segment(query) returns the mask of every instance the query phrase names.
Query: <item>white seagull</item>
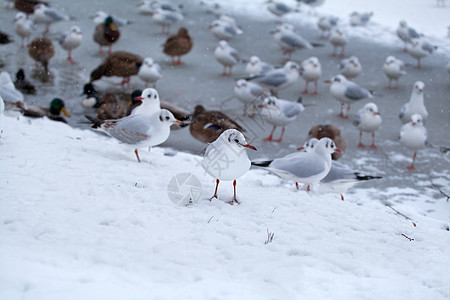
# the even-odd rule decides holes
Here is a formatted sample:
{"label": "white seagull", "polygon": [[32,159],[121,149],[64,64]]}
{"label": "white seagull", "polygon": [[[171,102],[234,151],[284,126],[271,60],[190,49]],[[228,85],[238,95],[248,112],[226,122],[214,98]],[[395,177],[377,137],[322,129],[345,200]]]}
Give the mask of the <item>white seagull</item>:
{"label": "white seagull", "polygon": [[[273,125],[273,128],[271,132],[269,137],[265,138],[264,141],[281,142],[285,131],[285,126],[290,123],[294,121],[297,117],[304,109],[304,107],[301,102],[294,102],[270,96],[265,98],[259,106],[262,108],[261,115],[268,123]],[[277,126],[282,126],[282,131],[279,139],[275,140],[273,138],[273,134]],[[298,100],[301,101],[301,98]]]}
{"label": "white seagull", "polygon": [[345,109],[345,104],[347,104],[347,111],[351,110],[350,109],[351,103],[360,100],[368,98],[373,98],[372,93],[368,90],[345,78],[343,75],[337,75],[330,80],[324,81],[327,83],[331,83],[330,90],[331,94],[336,100],[340,102],[341,106],[340,112],[339,116],[343,118],[348,118],[348,115],[344,113]]}
{"label": "white seagull", "polygon": [[427,120],[428,114],[427,110],[424,104],[424,90],[425,84],[420,81],[416,81],[414,85],[410,98],[409,102],[405,103],[400,110],[399,117],[402,123],[406,123],[410,122],[412,114],[420,114],[424,122]]}
{"label": "white seagull", "polygon": [[433,53],[437,48],[437,46],[434,46],[424,39],[418,38],[420,39],[414,39],[409,43],[407,45],[407,53],[414,58],[417,59],[417,68],[421,68],[421,59]]}
{"label": "white seagull", "polygon": [[267,5],[267,9],[276,16],[280,17],[284,15],[292,12],[297,11],[297,10],[280,1],[269,0],[265,2]]}
{"label": "white seagull", "polygon": [[323,16],[318,19],[318,23],[317,24],[320,30],[321,30],[321,34],[320,38],[323,39],[328,39],[330,34],[331,29],[336,26],[338,22],[338,18],[333,16]]}
{"label": "white seagull", "polygon": [[207,173],[216,179],[216,183],[214,195],[209,199],[218,198],[217,190],[220,180],[227,181],[233,181],[234,195],[229,204],[238,203],[236,192],[236,180],[243,175],[249,170],[251,163],[245,150],[246,148],[249,149],[256,150],[255,147],[247,143],[242,133],[235,129],[228,129],[221,134],[215,141],[208,145],[203,159],[201,164],[206,173]]}
{"label": "white seagull", "polygon": [[25,48],[25,42],[29,39],[31,35],[34,31],[35,30],[35,26],[33,22],[29,19],[27,17],[23,12],[18,12],[15,17],[14,22],[14,27],[16,34],[20,36],[21,40],[21,48]]}
{"label": "white seagull", "polygon": [[427,131],[423,124],[422,118],[420,114],[415,114],[411,116],[411,120],[409,123],[405,124],[401,127],[400,134],[400,142],[405,146],[410,149],[414,150],[413,159],[412,164],[406,168],[410,170],[415,170],[414,164],[416,158],[417,150],[424,148],[427,144]]}
{"label": "white seagull", "polygon": [[77,26],[72,26],[67,33],[63,34],[59,39],[58,41],[62,48],[68,51],[68,55],[67,59],[71,64],[75,64],[76,63],[71,56],[71,54],[72,50],[76,48],[81,44],[82,38],[82,34],[81,29]]}
{"label": "white seagull", "polygon": [[377,105],[371,102],[366,104],[363,108],[358,111],[353,121],[353,125],[360,131],[358,147],[366,147],[362,142],[362,138],[363,132],[370,132],[372,135],[372,144],[369,146],[372,148],[376,148],[375,141],[375,132],[380,128],[382,121]]}
{"label": "white seagull", "polygon": [[354,12],[350,14],[350,24],[353,26],[364,26],[369,22],[371,17],[373,16],[373,12],[365,13]]}
{"label": "white seagull", "polygon": [[284,157],[275,159],[273,161],[259,162],[252,162],[252,165],[264,167],[286,180],[290,180],[296,182],[301,182],[307,186],[306,190],[309,192],[311,190],[311,186],[319,183],[330,171],[332,164],[331,154],[335,152],[340,152],[340,150],[336,148],[334,141],[328,138],[322,138],[316,145],[313,151],[307,152],[303,152],[301,151],[289,154]]}
{"label": "white seagull", "polygon": [[350,56],[352,57],[346,58],[341,60],[339,66],[339,70],[340,74],[344,75],[347,79],[351,79],[356,77],[360,74],[362,70],[362,66],[359,61],[358,57],[354,56]]}
{"label": "white seagull", "polygon": [[337,28],[333,28],[330,33],[330,35],[329,40],[333,47],[332,57],[337,55],[338,48],[341,48],[340,57],[344,57],[345,50],[345,46],[347,42],[347,38],[346,35],[341,29]]}
{"label": "white seagull", "polygon": [[274,35],[274,39],[281,49],[284,55],[287,55],[289,60],[291,59],[291,55],[295,50],[306,49],[312,49],[313,45],[308,41],[295,32],[294,26],[290,24],[285,23],[278,26],[275,30],[270,32],[270,33]]}
{"label": "white seagull", "polygon": [[154,62],[153,58],[149,57],[148,57],[144,59],[143,63],[139,69],[137,76],[146,83],[146,87],[147,89],[149,83],[152,84],[154,89],[156,86],[156,82],[162,78],[162,71],[160,65]]}
{"label": "white seagull", "polygon": [[215,36],[220,40],[227,40],[227,41],[238,35],[240,35],[244,32],[236,25],[234,18],[230,16],[226,15],[221,15],[219,19],[214,20],[210,25],[209,28],[213,34]]}
{"label": "white seagull", "polygon": [[182,14],[176,11],[172,11],[164,10],[161,8],[156,8],[151,14],[153,18],[156,23],[161,25],[162,27],[162,34],[166,34],[166,35],[170,34],[170,26],[180,21],[184,18]]}
{"label": "white seagull", "polygon": [[14,84],[10,76],[6,71],[2,71],[0,74],[0,96],[5,100],[3,101],[11,102],[24,101],[24,97],[22,93],[18,90],[16,89]]}
{"label": "white seagull", "polygon": [[257,56],[251,56],[248,63],[247,64],[245,69],[245,73],[249,76],[253,76],[261,74],[271,70],[275,67],[263,61]]}
{"label": "white seagull", "polygon": [[[388,78],[388,84],[386,88],[389,89],[393,88],[395,89],[399,88],[398,87],[398,79],[402,76],[407,74],[404,63],[399,59],[393,56],[388,56],[383,66],[383,70],[385,74]],[[391,81],[395,81],[396,85],[393,87],[391,85]]]}
{"label": "white seagull", "polygon": [[300,66],[300,74],[305,81],[305,88],[303,92],[301,93],[306,94],[308,94],[308,88],[309,82],[313,82],[314,84],[314,92],[310,93],[313,95],[317,95],[318,93],[317,88],[318,90],[318,81],[322,74],[321,65],[318,58],[313,56],[303,61]]}
{"label": "white seagull", "polygon": [[411,42],[413,38],[414,39],[420,38],[421,36],[416,30],[412,28],[407,25],[406,21],[402,20],[401,20],[398,27],[397,28],[396,32],[398,37],[404,42],[404,47],[403,51],[407,53],[407,44]]}
{"label": "white seagull", "polygon": [[298,78],[299,74],[298,72],[299,68],[298,64],[292,61],[289,61],[281,68],[274,69],[248,79],[249,81],[254,82],[270,90],[273,95],[277,95],[278,92],[294,83]]}
{"label": "white seagull", "polygon": [[253,112],[251,116],[255,116],[254,115],[256,108],[256,102],[260,102],[265,93],[262,87],[256,83],[250,82],[244,79],[241,79],[236,82],[234,89],[234,93],[239,100],[244,103],[244,111],[243,115],[245,116],[247,112],[248,105],[252,105],[253,109]]}
{"label": "white seagull", "polygon": [[174,124],[182,125],[182,122],[176,119],[171,112],[165,109],[163,109],[151,115],[145,114],[133,114],[123,118],[115,120],[100,120],[94,117],[86,116],[93,124],[91,128],[101,131],[123,143],[129,145],[135,149],[135,154],[138,162],[141,162],[138,152],[138,148],[150,147],[158,145],[166,141],[170,134],[170,126]]}
{"label": "white seagull", "polygon": [[137,114],[144,114],[151,115],[161,110],[160,104],[160,100],[158,92],[155,89],[151,88],[147,88],[142,91],[141,96],[135,97],[134,100],[142,101],[142,104],[133,109],[131,113],[132,115]]}
{"label": "white seagull", "polygon": [[46,25],[46,28],[44,32],[44,35],[48,33],[49,32],[49,28],[51,24],[59,21],[66,21],[71,20],[69,16],[51,7],[49,7],[44,4],[40,3],[35,6],[34,13],[34,17],[35,23],[41,23]]}
{"label": "white seagull", "polygon": [[[221,40],[216,48],[214,52],[214,55],[216,59],[219,63],[223,65],[224,69],[221,75],[224,76],[231,76],[233,66],[240,62],[240,58],[238,53],[237,50],[230,46],[229,45],[226,40]],[[228,68],[228,73],[227,71]]]}

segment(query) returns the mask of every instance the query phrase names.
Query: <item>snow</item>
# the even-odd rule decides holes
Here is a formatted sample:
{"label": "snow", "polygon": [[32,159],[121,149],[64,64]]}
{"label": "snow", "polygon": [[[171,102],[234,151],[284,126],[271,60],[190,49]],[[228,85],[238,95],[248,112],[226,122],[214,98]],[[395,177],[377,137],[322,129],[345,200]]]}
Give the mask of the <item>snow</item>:
{"label": "snow", "polygon": [[[336,194],[307,193],[261,169],[252,169],[237,181],[238,198],[242,204],[232,206],[226,203],[232,196],[232,182],[220,182],[219,200],[207,201],[214,191],[214,181],[200,166],[201,157],[169,148],[155,147],[150,152],[140,149],[142,163],[138,164],[132,150],[112,139],[89,130],[82,130],[45,119],[10,118],[0,115],[0,299],[280,299],[450,299],[449,267],[450,263],[449,201],[436,190],[423,188],[432,179],[437,186],[449,187],[449,170],[432,170],[429,175],[420,172],[410,177],[414,184],[380,189],[364,183],[346,192],[344,201]],[[441,52],[450,49],[446,31],[450,6],[438,7],[433,0],[409,0],[410,9],[404,9],[405,2],[400,0],[369,2],[352,0],[328,1],[317,9],[319,15],[338,15],[348,33],[359,37],[378,38],[382,43],[402,45],[394,32],[400,18],[437,43]],[[200,193],[191,206],[176,205],[169,194],[173,186],[168,185],[181,173],[188,173],[201,182]],[[219,1],[226,10],[259,18],[273,18],[258,1]],[[374,11],[370,28],[350,28],[347,15],[354,11]],[[352,160],[354,168],[381,174],[363,153]],[[386,164],[408,164],[411,157],[386,149]],[[450,157],[431,152],[426,158],[430,164],[449,165]],[[292,14],[287,20],[314,25],[318,17]],[[268,232],[274,234],[272,242],[267,242]],[[389,174],[393,180],[402,173]]]}

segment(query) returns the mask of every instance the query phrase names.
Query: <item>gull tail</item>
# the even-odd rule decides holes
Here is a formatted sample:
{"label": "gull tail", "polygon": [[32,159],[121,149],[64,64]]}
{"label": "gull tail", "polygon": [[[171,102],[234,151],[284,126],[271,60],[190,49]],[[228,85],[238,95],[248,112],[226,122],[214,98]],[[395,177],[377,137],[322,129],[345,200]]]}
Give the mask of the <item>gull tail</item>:
{"label": "gull tail", "polygon": [[262,161],[256,162],[252,161],[251,164],[252,166],[267,167],[271,164],[272,160],[267,160],[269,161]]}
{"label": "gull tail", "polygon": [[86,115],[85,116],[88,120],[92,122],[92,124],[91,128],[97,129],[97,128],[101,127],[101,126],[104,122],[104,121],[92,116]]}
{"label": "gull tail", "polygon": [[359,181],[365,181],[375,179],[380,179],[383,177],[379,176],[363,175],[358,174],[360,173],[355,173],[356,179]]}

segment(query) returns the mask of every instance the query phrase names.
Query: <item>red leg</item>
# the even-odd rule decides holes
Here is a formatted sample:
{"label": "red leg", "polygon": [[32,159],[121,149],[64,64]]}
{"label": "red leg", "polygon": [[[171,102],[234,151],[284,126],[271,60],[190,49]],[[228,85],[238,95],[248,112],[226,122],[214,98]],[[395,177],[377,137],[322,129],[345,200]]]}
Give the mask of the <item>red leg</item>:
{"label": "red leg", "polygon": [[273,140],[273,142],[277,142],[280,143],[281,142],[285,131],[285,127],[283,125],[282,130],[282,131],[279,139],[275,140]]}
{"label": "red leg", "polygon": [[295,182],[296,189],[298,190],[299,189],[299,185],[298,182]]}
{"label": "red leg", "polygon": [[71,50],[68,51],[68,56],[67,60],[72,64],[76,64],[76,63],[71,56]]}
{"label": "red leg", "polygon": [[318,81],[315,81],[314,84],[314,92],[310,95],[317,95],[318,93]]}
{"label": "red leg", "polygon": [[305,80],[305,88],[302,93],[303,94],[308,94],[308,85],[309,81]]}
{"label": "red leg", "polygon": [[375,132],[372,132],[372,143],[370,147],[376,149],[377,148],[375,144]]}
{"label": "red leg", "polygon": [[108,55],[111,55],[112,51],[112,45],[110,45],[108,51]]}
{"label": "red leg", "polygon": [[101,48],[103,48],[100,44],[99,46],[99,54],[102,55],[104,54],[103,49]]}
{"label": "red leg", "polygon": [[414,165],[416,156],[416,152],[414,152],[413,157],[412,164],[406,168],[410,170],[415,170],[415,169]]}
{"label": "red leg", "polygon": [[277,125],[274,125],[271,133],[269,137],[265,138],[264,141],[272,141],[274,130],[275,132],[276,126]]}
{"label": "red leg", "polygon": [[236,187],[236,180],[234,180],[233,183],[234,194],[233,199],[229,202],[228,203],[232,205],[235,203],[239,204],[239,201],[237,200]]}
{"label": "red leg", "polygon": [[138,149],[135,149],[135,154],[139,163],[141,162],[138,152]]}
{"label": "red leg", "polygon": [[344,202],[344,198],[343,194],[340,194],[342,202],[343,200]]}
{"label": "red leg", "polygon": [[216,198],[217,200],[218,196],[217,193],[220,180],[218,179],[216,179],[216,185],[214,195],[209,199],[210,201],[214,198]]}
{"label": "red leg", "polygon": [[221,76],[227,76],[226,67],[224,64],[223,71],[221,74]]}
{"label": "red leg", "polygon": [[360,131],[359,140],[358,148],[359,147],[366,147],[364,146],[366,145],[362,144],[362,131]]}

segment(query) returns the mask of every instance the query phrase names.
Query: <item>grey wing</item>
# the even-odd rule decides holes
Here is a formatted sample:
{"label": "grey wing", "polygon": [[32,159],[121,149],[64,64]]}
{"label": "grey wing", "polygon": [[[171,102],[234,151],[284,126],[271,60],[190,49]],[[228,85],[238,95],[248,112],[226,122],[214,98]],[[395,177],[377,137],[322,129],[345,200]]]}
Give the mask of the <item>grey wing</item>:
{"label": "grey wing", "polygon": [[290,118],[294,117],[304,110],[304,106],[298,103],[286,103],[283,107],[283,111],[286,116],[286,117]]}
{"label": "grey wing", "polygon": [[153,65],[155,66],[155,68],[160,75],[162,75],[162,71],[160,65],[158,64]]}
{"label": "grey wing", "polygon": [[421,36],[412,28],[408,28],[408,36],[411,38],[418,38]]}
{"label": "grey wing", "polygon": [[65,41],[67,36],[68,35],[64,34],[61,36],[60,37],[58,41],[60,45],[64,44]]}
{"label": "grey wing", "polygon": [[251,87],[250,90],[251,94],[256,97],[261,95],[263,93],[262,88],[258,86],[253,86],[255,87]]}
{"label": "grey wing", "polygon": [[307,178],[319,174],[325,170],[325,165],[322,159],[308,159],[305,153],[299,152],[298,151],[298,155],[290,155],[289,158],[284,158],[276,159],[271,163],[269,167],[275,169],[283,171],[291,174],[299,178]]}
{"label": "grey wing", "polygon": [[239,55],[237,51],[235,49],[231,48],[230,51],[230,55],[232,56],[238,61],[240,60]]}
{"label": "grey wing", "polygon": [[287,82],[288,80],[287,76],[285,73],[281,72],[278,72],[274,73],[266,73],[266,75],[260,76],[255,76],[254,80],[259,83],[271,86],[279,86]]}
{"label": "grey wing", "polygon": [[294,48],[312,48],[311,44],[302,38],[298,36],[290,35],[283,35],[280,40],[281,41],[286,44]]}
{"label": "grey wing", "polygon": [[435,51],[435,46],[434,46],[427,42],[423,42],[422,45],[422,49],[425,51],[429,52],[430,54],[433,53],[434,49]]}
{"label": "grey wing", "polygon": [[348,85],[346,89],[345,96],[352,100],[359,100],[364,98],[369,97],[370,94],[368,90],[364,89],[353,83],[352,83]]}
{"label": "grey wing", "polygon": [[353,123],[354,126],[358,126],[361,122],[361,114],[359,110],[358,113],[354,116]]}
{"label": "grey wing", "polygon": [[136,144],[151,137],[146,133],[150,128],[150,116],[146,115],[132,115],[115,121],[115,126],[105,130],[112,136],[117,139],[121,142],[129,144]]}
{"label": "grey wing", "polygon": [[59,21],[63,20],[68,19],[68,17],[64,15],[53,9],[46,9],[44,12],[45,16],[51,20],[54,21]]}
{"label": "grey wing", "polygon": [[401,119],[403,119],[405,115],[407,107],[407,103],[405,104],[404,104],[400,110],[399,117]]}
{"label": "grey wing", "polygon": [[264,73],[274,69],[273,66],[270,65],[266,63],[262,62],[261,65],[261,73]]}
{"label": "grey wing", "polygon": [[236,31],[235,27],[229,26],[225,26],[225,32],[231,35],[232,36],[233,36],[237,35],[237,31]]}
{"label": "grey wing", "polygon": [[321,183],[327,183],[339,180],[348,179],[355,179],[355,172],[349,167],[343,164],[336,161],[333,161],[329,172],[326,177],[321,180]]}
{"label": "grey wing", "polygon": [[279,3],[281,2],[277,3],[276,4],[276,9],[281,12],[285,13],[289,13],[291,10],[288,6],[283,3]]}

